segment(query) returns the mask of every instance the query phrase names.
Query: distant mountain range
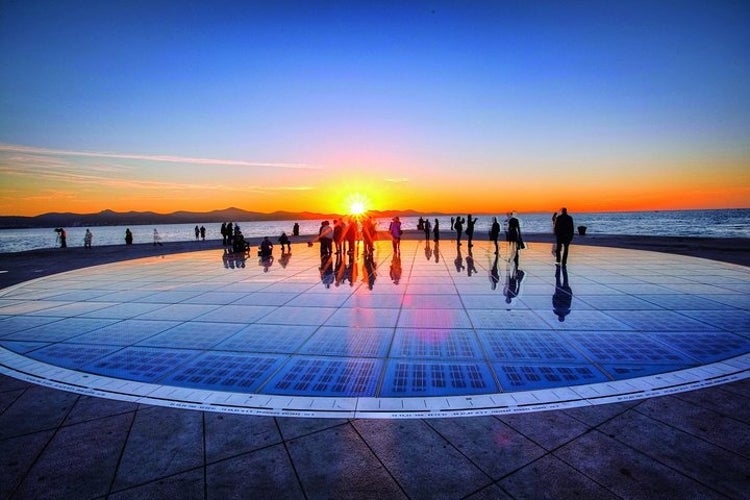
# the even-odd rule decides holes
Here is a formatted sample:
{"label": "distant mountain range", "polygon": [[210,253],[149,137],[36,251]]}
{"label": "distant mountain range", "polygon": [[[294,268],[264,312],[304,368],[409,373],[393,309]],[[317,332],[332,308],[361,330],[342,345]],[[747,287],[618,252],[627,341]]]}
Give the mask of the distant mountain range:
{"label": "distant mountain range", "polygon": [[[333,218],[342,214],[328,214],[309,212],[298,212],[278,211],[267,213],[248,211],[233,207],[207,212],[199,212],[179,211],[168,214],[161,214],[153,212],[117,212],[110,210],[89,214],[61,213],[48,213],[32,217],[16,216],[0,216],[0,229],[46,227],[66,227],[124,225],[197,223],[270,221],[279,220],[303,220]],[[418,216],[423,214],[412,210],[406,210],[394,211],[370,211],[369,215],[374,217],[411,216]]]}

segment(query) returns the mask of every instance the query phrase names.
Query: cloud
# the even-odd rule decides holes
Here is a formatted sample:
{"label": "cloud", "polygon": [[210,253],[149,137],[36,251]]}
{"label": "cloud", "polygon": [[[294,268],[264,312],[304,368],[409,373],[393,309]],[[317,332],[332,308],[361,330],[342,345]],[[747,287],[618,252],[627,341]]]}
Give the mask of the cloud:
{"label": "cloud", "polygon": [[0,144],[0,152],[40,155],[56,157],[67,157],[102,158],[108,159],[129,160],[170,163],[240,167],[292,169],[319,170],[319,166],[301,163],[255,162],[239,160],[234,160],[187,157],[168,155],[145,155],[102,152],[79,151],[51,149],[5,144]]}

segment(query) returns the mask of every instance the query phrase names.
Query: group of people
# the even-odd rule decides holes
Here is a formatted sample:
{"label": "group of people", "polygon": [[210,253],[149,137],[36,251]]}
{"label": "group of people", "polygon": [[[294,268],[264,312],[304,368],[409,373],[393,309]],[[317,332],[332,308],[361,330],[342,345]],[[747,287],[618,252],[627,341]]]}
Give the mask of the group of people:
{"label": "group of people", "polygon": [[[346,253],[351,254],[356,253],[358,241],[362,240],[365,254],[372,254],[374,250],[374,242],[376,238],[376,227],[375,222],[371,217],[366,217],[360,222],[354,217],[334,219],[332,227],[328,220],[322,221],[317,236],[308,242],[308,246],[312,246],[317,241],[320,246],[320,257],[328,257],[334,254],[339,255]],[[394,241],[394,250],[397,245]]]}

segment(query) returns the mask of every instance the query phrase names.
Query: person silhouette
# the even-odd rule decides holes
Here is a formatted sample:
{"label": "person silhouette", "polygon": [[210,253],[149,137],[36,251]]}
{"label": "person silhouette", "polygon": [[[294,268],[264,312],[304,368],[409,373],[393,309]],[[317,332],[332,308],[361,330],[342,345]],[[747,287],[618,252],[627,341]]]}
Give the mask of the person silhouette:
{"label": "person silhouette", "polygon": [[497,219],[497,217],[493,217],[493,221],[491,227],[489,235],[490,241],[494,243],[495,251],[494,253],[497,255],[499,254],[498,240],[500,232],[500,225]]}
{"label": "person silhouette", "polygon": [[431,232],[431,225],[429,219],[425,219],[423,222],[422,228],[424,232],[425,236],[425,241],[429,243]]}
{"label": "person silhouette", "polygon": [[435,222],[433,228],[433,232],[434,242],[437,243],[440,239],[439,220],[435,217]]}
{"label": "person silhouette", "polygon": [[520,223],[514,212],[508,221],[508,225],[507,240],[509,244],[509,255],[508,260],[514,262],[516,269],[519,265],[519,257],[522,239]]}
{"label": "person silhouette", "polygon": [[364,257],[363,272],[363,281],[366,281],[370,290],[374,289],[374,284],[377,276],[376,269],[376,265],[374,261],[374,257],[372,252],[367,252]]}
{"label": "person silhouette", "polygon": [[198,240],[200,236],[200,230],[198,225],[196,225],[194,229],[195,239]]}
{"label": "person silhouette", "polygon": [[296,221],[293,226],[292,233],[292,234],[294,237],[298,237],[299,235],[299,225]]}
{"label": "person silhouette", "polygon": [[[571,287],[569,285],[567,267],[556,267],[555,278],[556,282],[555,289],[552,299],[553,312],[557,317],[560,322],[564,321],[566,316],[571,313],[572,296],[573,296]],[[562,282],[561,279],[561,273],[562,275]]]}
{"label": "person silhouette", "polygon": [[398,285],[402,275],[402,270],[400,254],[394,253],[392,257],[390,269],[390,276],[394,284]]}
{"label": "person silhouette", "polygon": [[321,265],[319,269],[320,273],[321,281],[326,288],[330,288],[331,285],[334,281],[333,257],[330,253],[325,255],[321,255]]}
{"label": "person silhouette", "polygon": [[456,252],[457,252],[456,258],[454,260],[454,265],[456,269],[457,273],[459,273],[464,269],[462,253],[460,247],[457,246]]}
{"label": "person silhouette", "polygon": [[400,244],[402,233],[403,233],[400,220],[398,216],[395,216],[392,220],[389,226],[389,233],[391,237],[392,241],[393,251],[396,254],[400,253]]}
{"label": "person silhouette", "polygon": [[476,218],[472,218],[472,214],[468,214],[466,221],[466,229],[467,243],[469,247],[473,247],[473,238],[475,225],[478,219]]}
{"label": "person silhouette", "polygon": [[489,277],[490,277],[491,290],[496,290],[500,280],[498,263],[499,261],[499,255],[496,251],[493,264],[491,268]]}
{"label": "person silhouette", "polygon": [[133,235],[129,228],[126,228],[125,237],[125,241],[126,245],[132,245],[133,241]]}
{"label": "person silhouette", "polygon": [[455,232],[456,230],[456,242],[457,246],[461,246],[461,239],[463,231],[463,227],[464,219],[463,219],[459,216],[458,216],[455,221],[454,226]]}
{"label": "person silhouette", "polygon": [[92,247],[93,233],[88,229],[87,228],[85,233],[84,240],[84,248],[86,248],[91,249]]}
{"label": "person silhouette", "polygon": [[289,253],[291,253],[291,247],[290,240],[286,233],[282,232],[281,236],[278,239],[281,249],[283,255],[284,253],[284,247],[286,246]]}
{"label": "person silhouette", "polygon": [[473,273],[477,273],[477,270],[475,266],[475,263],[472,250],[470,247],[468,250],[468,254],[466,257],[466,263],[467,275],[470,277]]}
{"label": "person silhouette", "polygon": [[504,290],[505,300],[506,304],[511,304],[513,299],[516,299],[519,295],[521,291],[521,285],[525,275],[524,271],[520,270],[513,262],[508,262],[506,265],[506,277]]}
{"label": "person silhouette", "polygon": [[160,245],[158,246],[163,246],[162,242],[161,241],[161,237],[157,229],[155,228],[154,227],[153,234],[153,246]]}
{"label": "person silhouette", "polygon": [[204,241],[205,241],[206,232],[206,228],[202,225],[199,230],[200,232],[201,240]]}
{"label": "person silhouette", "polygon": [[[567,208],[563,207],[560,214],[556,217],[554,230],[556,238],[556,248],[555,250],[556,264],[567,265],[569,246],[572,241],[574,234],[574,223],[572,217],[567,213]],[[561,255],[561,249],[562,251],[562,258]]]}

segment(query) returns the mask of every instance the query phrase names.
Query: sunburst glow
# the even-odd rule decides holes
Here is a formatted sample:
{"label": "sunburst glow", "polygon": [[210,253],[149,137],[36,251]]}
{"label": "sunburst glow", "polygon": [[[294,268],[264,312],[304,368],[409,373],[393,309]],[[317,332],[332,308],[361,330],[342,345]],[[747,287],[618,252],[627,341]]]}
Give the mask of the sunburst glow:
{"label": "sunburst glow", "polygon": [[349,211],[351,215],[359,215],[363,214],[366,210],[366,208],[364,202],[360,201],[353,201],[350,206]]}

